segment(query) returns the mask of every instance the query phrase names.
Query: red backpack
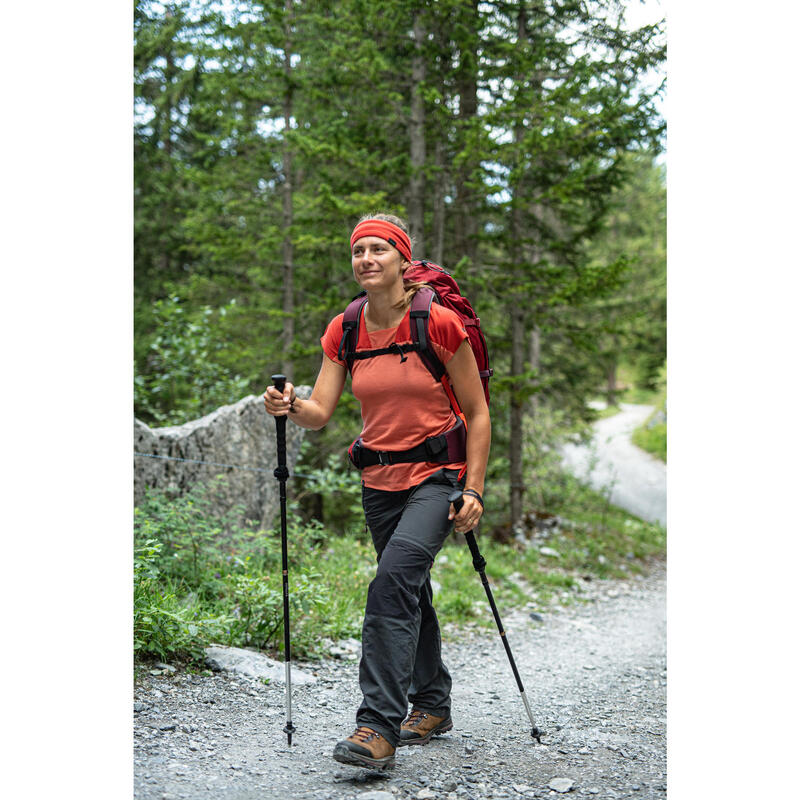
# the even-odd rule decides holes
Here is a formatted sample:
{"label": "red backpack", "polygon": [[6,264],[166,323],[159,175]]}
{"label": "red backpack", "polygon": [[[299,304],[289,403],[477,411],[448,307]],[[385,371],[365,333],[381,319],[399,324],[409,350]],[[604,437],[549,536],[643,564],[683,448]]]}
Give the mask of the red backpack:
{"label": "red backpack", "polygon": [[385,349],[356,352],[360,319],[367,299],[366,292],[360,293],[348,306],[344,313],[342,338],[338,352],[338,358],[345,361],[351,373],[353,361],[391,353],[399,354],[404,361],[406,352],[417,352],[425,365],[435,378],[442,383],[457,414],[461,415],[446,369],[429,344],[428,326],[431,302],[436,302],[456,312],[464,325],[476,360],[488,406],[489,400],[488,382],[493,372],[489,365],[488,350],[479,319],[467,298],[462,295],[456,282],[448,272],[440,266],[426,260],[414,260],[403,276],[406,282],[426,282],[432,287],[419,290],[412,299],[410,314],[411,345],[399,345],[395,343]]}

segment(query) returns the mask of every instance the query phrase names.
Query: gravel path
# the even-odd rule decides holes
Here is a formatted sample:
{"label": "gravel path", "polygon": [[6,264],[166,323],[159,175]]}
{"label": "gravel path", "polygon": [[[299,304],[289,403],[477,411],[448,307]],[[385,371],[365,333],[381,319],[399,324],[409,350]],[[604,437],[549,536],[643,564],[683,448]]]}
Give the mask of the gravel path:
{"label": "gravel path", "polygon": [[329,661],[295,666],[316,675],[316,683],[293,687],[293,719],[297,727],[291,750],[285,740],[284,686],[226,673],[192,675],[180,672],[141,676],[135,687],[134,726],[135,797],[141,800],[295,798],[313,800],[376,800],[546,797],[568,792],[578,796],[606,798],[666,798],[666,655],[665,572],[660,564],[646,578],[584,583],[583,602],[554,610],[537,623],[525,613],[500,610],[537,724],[546,731],[541,744],[536,745],[497,631],[444,633],[443,654],[453,676],[453,731],[424,746],[399,749],[395,768],[382,773],[338,764],[330,757],[335,742],[352,732],[358,699],[357,661]]}
{"label": "gravel path", "polygon": [[630,438],[633,430],[643,423],[655,409],[651,406],[621,403],[621,413],[597,421],[594,425],[594,434],[590,445],[564,444],[561,449],[564,466],[571,472],[599,491],[611,488],[610,499],[612,503],[627,510],[645,520],[666,526],[666,465],[655,457],[632,444]]}

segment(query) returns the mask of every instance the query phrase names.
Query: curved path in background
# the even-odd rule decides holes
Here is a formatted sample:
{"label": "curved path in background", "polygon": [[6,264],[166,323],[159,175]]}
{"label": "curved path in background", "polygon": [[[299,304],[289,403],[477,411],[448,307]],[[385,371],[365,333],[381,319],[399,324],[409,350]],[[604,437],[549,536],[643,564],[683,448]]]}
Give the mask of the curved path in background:
{"label": "curved path in background", "polygon": [[666,527],[666,464],[632,444],[631,433],[646,420],[654,410],[653,406],[622,403],[620,413],[594,423],[594,434],[590,445],[565,444],[561,446],[562,462],[571,473],[597,490],[606,491],[611,488],[610,500],[614,504],[650,522],[657,522]]}

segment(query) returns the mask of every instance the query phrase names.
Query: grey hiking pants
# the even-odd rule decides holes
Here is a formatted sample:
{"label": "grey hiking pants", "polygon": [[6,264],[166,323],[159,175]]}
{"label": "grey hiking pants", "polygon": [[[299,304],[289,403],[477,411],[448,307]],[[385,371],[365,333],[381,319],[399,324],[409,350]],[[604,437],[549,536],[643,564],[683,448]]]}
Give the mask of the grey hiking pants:
{"label": "grey hiking pants", "polygon": [[455,487],[460,487],[457,470],[442,469],[417,486],[403,491],[385,491],[364,487],[362,502],[378,560],[376,575],[369,587],[362,633],[362,653],[359,676],[363,699],[356,715],[357,725],[367,726],[381,733],[391,745],[397,746],[401,724],[408,711],[408,703],[434,715],[447,717],[450,712],[451,677],[441,658],[441,639],[438,621],[432,602],[430,569],[453,524],[448,520],[449,506],[448,497]]}

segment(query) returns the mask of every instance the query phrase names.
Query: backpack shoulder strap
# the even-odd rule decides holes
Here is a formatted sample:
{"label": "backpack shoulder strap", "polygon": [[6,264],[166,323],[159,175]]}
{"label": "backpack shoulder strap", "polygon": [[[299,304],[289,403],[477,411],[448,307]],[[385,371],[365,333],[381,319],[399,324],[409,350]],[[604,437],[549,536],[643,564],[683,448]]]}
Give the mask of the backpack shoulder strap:
{"label": "backpack shoulder strap", "polygon": [[429,329],[430,309],[436,295],[432,289],[425,287],[416,292],[411,302],[409,323],[412,343],[419,345],[419,354],[424,364],[437,381],[441,381],[446,371],[444,366],[430,345]]}
{"label": "backpack shoulder strap", "polygon": [[360,323],[360,319],[367,301],[366,293],[362,292],[352,300],[345,310],[342,323],[343,333],[337,355],[339,359],[347,363],[348,370],[352,372],[353,357],[357,347]]}

